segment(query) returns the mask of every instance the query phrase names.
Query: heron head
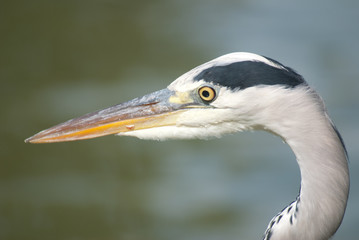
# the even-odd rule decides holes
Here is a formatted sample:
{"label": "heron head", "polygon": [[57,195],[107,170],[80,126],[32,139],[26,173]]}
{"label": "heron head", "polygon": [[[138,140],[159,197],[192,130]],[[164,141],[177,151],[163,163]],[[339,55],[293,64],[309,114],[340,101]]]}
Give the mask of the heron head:
{"label": "heron head", "polygon": [[29,138],[25,142],[40,143],[70,141],[92,138],[112,134],[131,136],[147,139],[202,138],[218,137],[224,134],[258,127],[262,124],[260,120],[270,100],[276,99],[276,105],[280,104],[280,99],[268,96],[268,91],[276,92],[281,91],[287,91],[300,85],[306,85],[302,77],[290,69],[271,59],[256,54],[240,52],[225,55],[197,67],[179,77],[166,88],[126,102],[70,120],[43,131]]}

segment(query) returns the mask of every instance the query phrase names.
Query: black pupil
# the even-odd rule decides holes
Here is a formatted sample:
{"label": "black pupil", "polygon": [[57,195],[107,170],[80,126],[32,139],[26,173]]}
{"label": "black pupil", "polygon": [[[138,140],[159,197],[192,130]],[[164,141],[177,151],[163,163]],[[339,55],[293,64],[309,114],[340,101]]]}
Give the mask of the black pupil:
{"label": "black pupil", "polygon": [[205,90],[202,92],[202,96],[206,98],[208,98],[210,95],[209,91]]}

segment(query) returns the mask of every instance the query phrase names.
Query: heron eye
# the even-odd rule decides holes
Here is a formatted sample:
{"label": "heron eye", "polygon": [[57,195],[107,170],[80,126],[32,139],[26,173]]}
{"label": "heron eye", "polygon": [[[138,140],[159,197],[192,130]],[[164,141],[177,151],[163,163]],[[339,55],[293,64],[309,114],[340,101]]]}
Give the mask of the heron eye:
{"label": "heron eye", "polygon": [[216,93],[214,89],[210,87],[204,86],[205,87],[201,87],[198,91],[199,95],[203,101],[208,102],[212,101],[216,97]]}

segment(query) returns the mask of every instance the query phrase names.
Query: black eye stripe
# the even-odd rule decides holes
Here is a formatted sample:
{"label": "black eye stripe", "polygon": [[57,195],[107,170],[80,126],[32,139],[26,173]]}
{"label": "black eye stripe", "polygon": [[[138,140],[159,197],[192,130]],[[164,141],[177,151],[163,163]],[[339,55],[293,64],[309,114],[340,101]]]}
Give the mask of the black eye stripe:
{"label": "black eye stripe", "polygon": [[301,84],[306,84],[303,78],[293,70],[287,67],[279,68],[274,67],[262,62],[246,61],[242,62],[236,62],[222,66],[214,66],[203,70],[197,75],[193,79],[197,81],[203,80],[209,83],[213,83],[233,89],[237,88],[242,89],[259,85],[282,85],[291,88]]}

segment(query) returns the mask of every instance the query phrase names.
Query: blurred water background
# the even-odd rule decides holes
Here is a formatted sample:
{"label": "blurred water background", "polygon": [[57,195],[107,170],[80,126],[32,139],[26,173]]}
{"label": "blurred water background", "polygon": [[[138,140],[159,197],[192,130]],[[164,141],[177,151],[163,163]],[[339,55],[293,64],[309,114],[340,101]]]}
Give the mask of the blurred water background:
{"label": "blurred water background", "polygon": [[297,70],[325,99],[329,112],[345,140],[350,157],[351,181],[351,192],[345,219],[334,239],[356,240],[359,223],[359,150],[358,146],[359,100],[359,1],[304,0],[300,1],[254,0],[231,1],[199,0],[176,0],[127,1],[105,0],[35,1],[0,1],[0,89],[1,105],[0,130],[0,239],[50,239],[193,240],[211,240],[260,239],[270,219],[297,196],[300,180],[299,171],[291,151],[279,138],[264,132],[242,133],[207,141],[178,141],[158,142],[111,136],[85,141],[43,145],[24,144],[24,139],[43,129],[85,113],[122,102],[165,87],[178,76],[195,66],[226,53],[237,51],[249,51],[271,57]]}

